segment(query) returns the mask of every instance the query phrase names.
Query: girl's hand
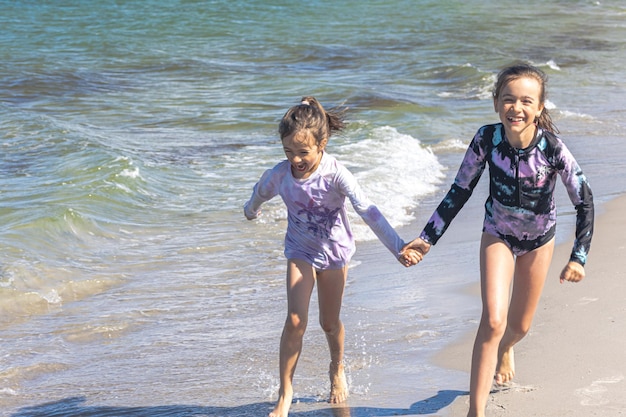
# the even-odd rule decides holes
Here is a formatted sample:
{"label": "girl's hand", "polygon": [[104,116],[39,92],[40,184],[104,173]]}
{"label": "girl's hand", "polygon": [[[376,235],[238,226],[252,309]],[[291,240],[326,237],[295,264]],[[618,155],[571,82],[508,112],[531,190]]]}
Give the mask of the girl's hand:
{"label": "girl's hand", "polygon": [[255,212],[250,210],[249,206],[249,202],[244,205],[244,213],[245,217],[249,220],[253,220],[259,217],[261,211],[259,208],[259,210]]}
{"label": "girl's hand", "polygon": [[584,267],[580,264],[576,262],[570,261],[563,269],[560,275],[560,282],[562,283],[565,281],[574,282],[578,282],[582,280],[585,276],[585,272]]}
{"label": "girl's hand", "polygon": [[247,220],[253,220],[259,217],[260,212],[258,213],[254,213],[250,214],[245,211],[244,210],[244,214]]}
{"label": "girl's hand", "polygon": [[418,251],[414,249],[404,249],[398,259],[400,263],[404,265],[405,267],[409,267],[417,264],[423,259],[423,255]]}
{"label": "girl's hand", "polygon": [[422,257],[427,254],[430,249],[431,245],[422,239],[418,237],[403,247],[402,252],[403,254],[407,249],[412,249],[417,251],[421,253]]}

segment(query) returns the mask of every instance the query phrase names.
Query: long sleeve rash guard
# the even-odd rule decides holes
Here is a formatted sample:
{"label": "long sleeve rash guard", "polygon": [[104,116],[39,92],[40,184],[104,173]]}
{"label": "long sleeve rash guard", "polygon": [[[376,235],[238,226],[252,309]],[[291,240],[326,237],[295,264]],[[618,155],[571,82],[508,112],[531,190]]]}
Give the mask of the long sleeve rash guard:
{"label": "long sleeve rash guard", "polygon": [[288,224],[285,239],[285,257],[305,260],[319,270],[341,268],[348,263],[355,251],[355,242],[346,211],[346,196],[358,215],[362,217],[379,239],[396,258],[405,244],[378,209],[365,195],[353,175],[332,156],[324,152],[320,164],[315,172],[308,179],[300,180],[293,177],[289,161],[285,160],[265,172],[254,188],[250,199],[243,208],[248,219],[258,216],[262,204],[277,195],[281,196],[288,210]]}
{"label": "long sleeve rash guard", "polygon": [[594,210],[592,193],[587,180],[575,159],[560,138],[539,128],[531,145],[525,149],[517,149],[511,146],[505,138],[503,125],[500,123],[481,127],[470,144],[451,188],[430,219],[419,237],[435,245],[471,195],[486,165],[489,165],[490,191],[485,206],[484,231],[517,243],[539,242],[544,238],[553,236],[557,216],[554,198],[554,191],[557,175],[561,179],[576,210],[576,233],[570,260],[585,265],[593,233]]}

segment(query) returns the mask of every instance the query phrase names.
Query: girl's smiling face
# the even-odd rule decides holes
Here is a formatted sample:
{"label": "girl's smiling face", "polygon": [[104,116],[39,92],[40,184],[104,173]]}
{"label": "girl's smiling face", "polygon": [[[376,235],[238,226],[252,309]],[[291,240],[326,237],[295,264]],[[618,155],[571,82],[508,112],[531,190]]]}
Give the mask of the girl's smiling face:
{"label": "girl's smiling face", "polygon": [[494,98],[494,108],[504,126],[507,138],[513,147],[524,148],[530,145],[534,137],[535,131],[535,121],[541,114],[544,107],[544,103],[540,99],[542,93],[540,84],[536,79],[527,77],[522,77],[513,80],[504,85],[499,93],[497,98]]}
{"label": "girl's smiling face", "polygon": [[317,143],[313,135],[307,131],[300,131],[282,138],[283,148],[286,156],[291,164],[291,170],[294,177],[298,179],[306,179],[316,170],[319,165],[327,141],[324,139],[321,143]]}

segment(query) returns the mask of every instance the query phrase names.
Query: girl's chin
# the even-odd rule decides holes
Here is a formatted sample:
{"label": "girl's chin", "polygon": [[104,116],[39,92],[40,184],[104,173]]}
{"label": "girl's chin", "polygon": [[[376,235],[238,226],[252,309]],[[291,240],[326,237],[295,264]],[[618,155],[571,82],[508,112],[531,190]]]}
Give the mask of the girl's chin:
{"label": "girl's chin", "polygon": [[292,171],[293,175],[297,178],[301,178],[306,175],[307,175],[308,171],[306,167],[300,169],[296,167],[292,166]]}
{"label": "girl's chin", "polygon": [[505,128],[513,132],[521,132],[532,126],[523,123],[517,122],[509,122],[504,124]]}

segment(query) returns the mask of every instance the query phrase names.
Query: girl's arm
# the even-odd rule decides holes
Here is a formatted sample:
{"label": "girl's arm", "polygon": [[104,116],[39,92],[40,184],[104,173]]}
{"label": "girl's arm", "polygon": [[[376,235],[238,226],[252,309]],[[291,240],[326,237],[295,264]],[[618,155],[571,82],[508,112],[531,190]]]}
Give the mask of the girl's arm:
{"label": "girl's arm", "polygon": [[252,220],[258,217],[261,211],[260,208],[263,203],[271,199],[278,194],[278,182],[276,181],[277,175],[277,167],[266,171],[255,185],[251,196],[244,206],[244,215],[248,220]]}
{"label": "girl's arm", "polygon": [[357,214],[361,217],[387,249],[393,254],[397,260],[400,256],[405,243],[399,236],[380,211],[367,197],[362,190],[353,174],[344,167],[339,166],[335,179],[336,185],[341,191],[350,201]]}
{"label": "girl's arm", "polygon": [[582,170],[566,146],[561,142],[560,151],[556,154],[559,167],[559,171],[562,181],[566,188],[570,199],[576,210],[576,228],[574,244],[570,257],[570,262],[577,262],[584,267],[590,247],[593,233],[594,219],[594,210],[593,195],[587,180]]}
{"label": "girl's arm", "polygon": [[419,237],[428,244],[433,245],[441,238],[455,217],[470,197],[484,170],[486,163],[486,149],[485,142],[491,140],[491,135],[487,135],[487,139],[483,137],[486,128],[483,126],[475,136],[469,146],[453,183],[450,189],[430,218]]}

